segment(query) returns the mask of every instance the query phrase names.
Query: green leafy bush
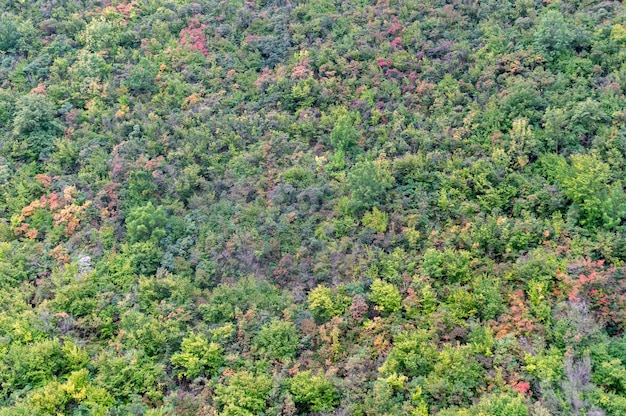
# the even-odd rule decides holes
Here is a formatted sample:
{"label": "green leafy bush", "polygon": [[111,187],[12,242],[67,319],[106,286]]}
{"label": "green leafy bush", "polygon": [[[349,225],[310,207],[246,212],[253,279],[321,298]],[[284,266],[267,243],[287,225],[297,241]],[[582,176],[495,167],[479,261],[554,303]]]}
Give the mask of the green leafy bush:
{"label": "green leafy bush", "polygon": [[331,144],[335,150],[346,153],[349,153],[353,147],[357,144],[358,136],[358,132],[354,126],[353,115],[344,112],[339,115],[330,135],[330,140]]}
{"label": "green leafy bush", "polygon": [[102,352],[94,359],[94,365],[96,372],[94,379],[94,385],[103,389],[121,402],[126,403],[130,401],[134,395],[143,395],[148,401],[157,402],[163,398],[163,394],[165,371],[164,364],[154,361],[138,350],[130,349],[123,354],[118,354],[113,351]]}
{"label": "green leafy bush", "polygon": [[375,230],[379,233],[384,233],[387,229],[389,220],[388,218],[388,214],[380,211],[378,208],[374,207],[371,212],[366,212],[363,217],[362,222],[364,226],[369,227]]}
{"label": "green leafy bush", "polygon": [[28,403],[41,414],[66,414],[77,408],[81,410],[86,411],[93,415],[106,415],[109,409],[114,403],[114,399],[106,390],[92,385],[89,380],[89,372],[85,369],[71,373],[65,383],[60,383],[56,381],[49,383],[44,387],[33,392],[28,399]]}
{"label": "green leafy bush", "polygon": [[64,358],[63,349],[58,339],[47,340],[30,344],[21,344],[15,343],[3,354],[0,363],[2,367],[2,371],[0,371],[1,391],[5,397],[13,392],[17,392],[28,387],[39,387],[44,385],[54,379],[57,375],[67,372],[66,364]]}
{"label": "green leafy bush", "polygon": [[242,278],[232,285],[226,284],[220,284],[213,290],[208,302],[200,306],[199,310],[206,321],[213,323],[220,323],[234,320],[236,311],[248,312],[250,310],[257,310],[266,311],[274,315],[287,308],[290,302],[290,298],[276,287],[266,282],[258,281],[252,278]]}

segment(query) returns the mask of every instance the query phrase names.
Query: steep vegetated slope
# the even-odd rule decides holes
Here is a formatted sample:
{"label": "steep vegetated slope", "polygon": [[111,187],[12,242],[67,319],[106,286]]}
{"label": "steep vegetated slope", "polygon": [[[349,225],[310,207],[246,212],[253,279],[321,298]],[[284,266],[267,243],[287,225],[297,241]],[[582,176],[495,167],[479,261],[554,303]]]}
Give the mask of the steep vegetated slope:
{"label": "steep vegetated slope", "polygon": [[626,415],[626,239],[626,94],[626,9],[615,1],[262,0],[257,2],[196,0],[0,0],[0,415],[430,415]]}

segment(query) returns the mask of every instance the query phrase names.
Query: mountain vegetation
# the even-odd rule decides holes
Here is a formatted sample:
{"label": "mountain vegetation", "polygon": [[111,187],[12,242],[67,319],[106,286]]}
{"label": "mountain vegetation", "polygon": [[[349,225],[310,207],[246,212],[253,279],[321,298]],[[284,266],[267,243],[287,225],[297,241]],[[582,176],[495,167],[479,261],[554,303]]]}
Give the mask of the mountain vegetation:
{"label": "mountain vegetation", "polygon": [[588,0],[308,0],[0,0],[0,416],[63,415],[352,415],[471,416],[626,415],[626,11],[621,2]]}

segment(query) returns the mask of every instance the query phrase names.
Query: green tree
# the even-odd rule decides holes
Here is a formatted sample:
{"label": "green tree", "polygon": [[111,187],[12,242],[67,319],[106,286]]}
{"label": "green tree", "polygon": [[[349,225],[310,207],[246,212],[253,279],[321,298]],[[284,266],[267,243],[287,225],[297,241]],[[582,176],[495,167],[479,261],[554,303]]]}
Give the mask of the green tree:
{"label": "green tree", "polygon": [[143,58],[138,64],[130,68],[130,72],[128,78],[123,82],[131,91],[139,94],[144,93],[148,93],[156,91],[157,87],[155,84],[155,78],[158,73],[158,66],[151,60]]}
{"label": "green tree", "polygon": [[54,381],[40,389],[35,391],[28,399],[28,403],[36,409],[42,414],[71,414],[72,410],[77,408],[87,412],[91,415],[99,416],[104,416],[108,414],[108,410],[114,403],[113,397],[104,389],[92,385],[89,379],[89,374],[86,368],[78,371],[71,373],[65,383],[61,383]]}
{"label": "green tree", "polygon": [[31,93],[21,97],[16,103],[15,117],[13,121],[13,133],[14,137],[9,142],[9,154],[18,159],[33,160],[46,156],[52,148],[53,142],[56,136],[62,132],[62,128],[60,124],[56,119],[56,113],[53,105],[43,94]]}
{"label": "green tree", "polygon": [[165,376],[164,363],[152,360],[140,350],[130,348],[123,354],[119,354],[114,351],[103,351],[95,358],[94,363],[96,370],[94,384],[108,392],[119,401],[127,402],[135,395],[141,395],[150,400],[162,400]]}
{"label": "green tree", "polygon": [[146,241],[142,241],[131,244],[122,244],[121,248],[124,258],[130,260],[130,263],[136,274],[149,275],[153,274],[158,268],[161,263],[163,252],[156,241],[151,240]]}
{"label": "green tree", "polygon": [[166,215],[162,206],[154,207],[152,202],[148,202],[145,206],[137,207],[132,210],[126,219],[126,224],[128,236],[128,240],[132,243],[144,241],[151,241],[158,243],[166,234],[165,230],[166,220]]}
{"label": "green tree", "polygon": [[275,316],[288,307],[291,299],[277,288],[270,284],[251,277],[239,279],[234,285],[222,284],[218,285],[213,291],[207,303],[200,305],[199,309],[204,319],[213,323],[220,323],[234,320],[237,311],[247,312],[252,309],[262,311]]}
{"label": "green tree", "polygon": [[302,407],[304,411],[318,412],[331,411],[336,405],[339,396],[337,390],[329,380],[321,374],[313,375],[310,370],[296,374],[288,383],[289,390],[293,396],[294,402]]}
{"label": "green tree", "polygon": [[93,19],[86,27],[84,32],[81,37],[82,40],[87,48],[92,52],[96,52],[113,47],[118,43],[119,30],[102,16],[101,17]]}
{"label": "green tree", "polygon": [[[64,373],[64,363],[63,350],[59,340],[49,340],[22,345],[15,343],[4,353],[0,362],[0,391],[4,395],[8,395],[19,391],[30,386],[31,388],[45,385],[53,379],[55,375]],[[18,330],[19,326],[15,324],[15,329]]]}
{"label": "green tree", "polygon": [[353,122],[353,117],[348,113],[344,113],[339,116],[331,132],[330,139],[331,144],[336,151],[340,151],[348,154],[352,148],[357,144],[358,134]]}
{"label": "green tree", "polygon": [[399,310],[402,302],[402,298],[397,288],[393,284],[385,282],[380,279],[376,279],[372,284],[369,299],[376,304],[379,309],[386,313],[393,313]]}
{"label": "green tree", "polygon": [[564,358],[562,353],[557,348],[553,347],[541,354],[533,355],[528,354],[525,356],[526,370],[532,375],[536,377],[543,382],[550,382],[555,383],[561,379],[563,375],[563,366]]}
{"label": "green tree", "polygon": [[484,368],[479,364],[473,354],[471,346],[452,347],[446,343],[434,364],[433,370],[424,380],[424,389],[430,395],[432,402],[442,406],[470,404],[472,399],[480,394],[483,387]]}
{"label": "green tree", "polygon": [[331,289],[324,285],[319,285],[309,293],[308,298],[309,307],[317,318],[323,320],[342,315],[350,305],[351,301],[350,297],[346,295],[343,287],[340,287]]}
{"label": "green tree", "polygon": [[545,13],[541,18],[537,27],[534,33],[535,47],[538,52],[545,54],[548,58],[553,57],[569,49],[574,39],[574,34],[565,18],[559,10],[549,9]]}
{"label": "green tree", "polygon": [[0,52],[10,52],[14,50],[18,45],[18,41],[20,40],[20,36],[16,22],[16,17],[8,14],[4,12],[0,17]]}
{"label": "green tree", "polygon": [[424,330],[407,332],[400,332],[394,339],[393,347],[381,369],[380,367],[380,372],[385,375],[398,374],[402,374],[411,377],[427,375],[431,371],[438,356],[438,351],[428,332]]}
{"label": "green tree", "polygon": [[481,276],[472,281],[473,291],[473,301],[477,307],[478,315],[481,319],[487,321],[496,318],[504,308],[501,290],[501,283],[498,279]]}
{"label": "green tree", "polygon": [[181,347],[181,351],[172,355],[171,362],[177,367],[181,368],[178,374],[179,378],[185,377],[189,379],[194,379],[199,376],[203,375],[212,376],[216,375],[224,360],[222,347],[215,343],[209,342],[203,334],[191,334],[183,339]]}
{"label": "green tree", "polygon": [[616,215],[623,218],[625,213],[620,211],[616,212],[623,200],[623,193],[619,191],[619,184],[610,186],[611,170],[608,164],[600,160],[596,154],[578,154],[571,157],[569,166],[562,171],[559,177],[559,181],[564,190],[566,196],[580,208],[580,221],[582,225],[592,227],[615,223]]}
{"label": "green tree", "polygon": [[77,85],[84,85],[83,82],[91,82],[94,80],[101,80],[106,78],[110,70],[110,67],[102,56],[96,53],[82,50],[78,54],[78,59],[68,70],[73,81],[77,83]]}
{"label": "green tree", "polygon": [[44,95],[36,93],[31,93],[21,97],[16,104],[16,112],[14,122],[14,134],[19,135],[26,135],[38,132],[47,132],[56,131],[59,127],[54,123],[55,117],[55,111],[53,105]]}
{"label": "green tree", "polygon": [[469,408],[459,409],[457,408],[447,409],[437,414],[441,416],[491,416],[495,415],[502,416],[528,416],[530,413],[529,409],[524,400],[523,396],[519,395],[514,395],[510,393],[501,393],[486,395],[481,397],[479,403]]}
{"label": "green tree", "polygon": [[292,323],[278,320],[274,320],[263,326],[259,332],[256,339],[256,346],[261,353],[269,358],[273,359],[292,358],[295,356],[299,343],[297,331],[295,327]]}
{"label": "green tree", "polygon": [[219,385],[216,390],[216,401],[224,408],[220,414],[225,416],[258,415],[267,409],[267,399],[273,385],[271,378],[266,375],[260,375],[256,376],[247,371],[242,371],[231,376],[228,380],[226,385]]}
{"label": "green tree", "polygon": [[379,233],[385,233],[389,222],[388,214],[384,212],[381,212],[378,208],[374,207],[371,212],[366,212],[363,217],[362,222],[363,226],[369,227],[375,230]]}
{"label": "green tree", "polygon": [[352,194],[352,198],[350,202],[350,209],[356,213],[360,213],[372,207],[383,203],[388,192],[392,187],[394,183],[394,178],[391,173],[388,160],[380,159],[376,161],[367,161],[359,162],[348,172],[348,186]]}

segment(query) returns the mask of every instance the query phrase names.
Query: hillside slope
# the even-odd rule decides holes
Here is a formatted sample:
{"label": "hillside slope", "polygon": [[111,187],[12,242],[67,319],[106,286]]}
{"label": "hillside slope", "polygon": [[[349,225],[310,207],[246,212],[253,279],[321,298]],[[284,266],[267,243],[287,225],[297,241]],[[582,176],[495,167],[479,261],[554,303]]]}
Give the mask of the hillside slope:
{"label": "hillside slope", "polygon": [[0,415],[306,415],[626,415],[626,193],[626,11],[620,2],[578,1],[273,0],[253,1],[171,0],[0,0]]}

